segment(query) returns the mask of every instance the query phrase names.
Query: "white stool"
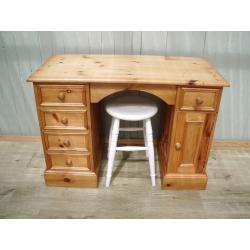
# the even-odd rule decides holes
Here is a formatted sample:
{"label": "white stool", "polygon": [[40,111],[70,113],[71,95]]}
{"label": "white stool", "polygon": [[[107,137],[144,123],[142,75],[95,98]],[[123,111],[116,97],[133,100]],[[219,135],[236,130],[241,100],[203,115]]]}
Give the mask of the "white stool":
{"label": "white stool", "polygon": [[[112,170],[116,151],[140,151],[145,150],[147,156],[149,160],[150,173],[152,186],[155,186],[155,170],[154,151],[152,129],[151,122],[151,118],[157,113],[158,109],[156,104],[147,98],[140,96],[124,96],[115,98],[109,102],[106,106],[106,110],[108,114],[112,116],[112,119],[109,136],[108,155],[108,165],[106,181],[106,187],[109,187],[112,175]],[[144,136],[145,146],[125,146],[117,147],[117,143],[119,131],[144,131]],[[143,128],[119,128],[120,120],[133,121],[143,121]]]}

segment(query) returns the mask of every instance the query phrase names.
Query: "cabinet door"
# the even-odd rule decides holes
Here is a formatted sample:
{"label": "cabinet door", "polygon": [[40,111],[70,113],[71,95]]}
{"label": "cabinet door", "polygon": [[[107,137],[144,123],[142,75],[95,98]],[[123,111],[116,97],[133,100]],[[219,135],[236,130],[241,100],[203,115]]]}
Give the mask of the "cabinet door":
{"label": "cabinet door", "polygon": [[215,121],[215,114],[210,113],[198,112],[178,112],[176,121],[176,129],[174,133],[171,147],[168,170],[167,172],[170,173],[191,174],[196,173],[202,173],[205,171],[205,167],[208,156],[209,150],[211,143],[213,129]]}

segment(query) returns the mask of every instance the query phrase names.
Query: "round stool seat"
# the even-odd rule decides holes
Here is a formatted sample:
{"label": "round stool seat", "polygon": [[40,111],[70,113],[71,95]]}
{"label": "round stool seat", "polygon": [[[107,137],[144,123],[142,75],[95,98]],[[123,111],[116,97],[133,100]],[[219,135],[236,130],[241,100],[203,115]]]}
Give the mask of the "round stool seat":
{"label": "round stool seat", "polygon": [[113,99],[106,105],[106,109],[107,113],[111,115],[111,116],[121,120],[134,121],[144,120],[152,117],[156,114],[158,110],[157,106],[154,102],[147,98],[142,96],[133,96],[129,95],[131,96],[125,96],[117,97]]}

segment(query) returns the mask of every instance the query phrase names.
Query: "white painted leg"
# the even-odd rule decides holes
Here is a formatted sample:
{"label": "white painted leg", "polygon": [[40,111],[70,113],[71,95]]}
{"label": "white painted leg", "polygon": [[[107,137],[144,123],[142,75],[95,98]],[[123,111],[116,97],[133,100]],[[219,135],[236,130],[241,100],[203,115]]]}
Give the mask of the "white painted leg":
{"label": "white painted leg", "polygon": [[114,118],[112,116],[111,122],[109,134],[108,151],[107,149],[107,159],[109,159],[109,154],[111,142],[111,135],[113,127],[114,122]]}
{"label": "white painted leg", "polygon": [[152,186],[155,186],[155,168],[154,151],[153,139],[152,130],[151,121],[150,119],[146,119],[145,123],[146,127],[146,137],[148,149],[149,162],[150,172]]}
{"label": "white painted leg", "polygon": [[[146,122],[147,121],[143,120],[143,127],[144,141],[145,147],[149,147],[147,146],[146,131]],[[148,159],[148,149],[144,152],[146,152],[146,156]]]}
{"label": "white painted leg", "polygon": [[113,118],[113,124],[111,134],[111,138],[109,144],[110,142],[109,149],[108,162],[108,166],[106,180],[106,187],[109,187],[112,175],[112,171],[115,155],[117,145],[117,141],[119,132],[119,128],[120,120],[115,118]]}

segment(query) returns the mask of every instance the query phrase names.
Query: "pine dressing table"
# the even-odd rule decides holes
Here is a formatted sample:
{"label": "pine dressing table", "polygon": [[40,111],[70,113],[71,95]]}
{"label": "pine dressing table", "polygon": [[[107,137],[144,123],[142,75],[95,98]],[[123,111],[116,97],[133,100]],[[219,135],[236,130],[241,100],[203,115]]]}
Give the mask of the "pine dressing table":
{"label": "pine dressing table", "polygon": [[78,55],[58,55],[50,57],[40,68],[29,77],[27,81],[33,82],[40,128],[46,163],[46,169],[44,175],[46,184],[50,186],[81,187],[97,187],[99,171],[104,141],[101,135],[102,126],[100,119],[99,103],[104,97],[123,90],[137,90],[147,92],[160,98],[166,103],[165,120],[160,138],[157,144],[159,157],[162,182],[162,189],[205,189],[207,183],[206,166],[211,145],[223,87],[227,87],[230,85],[205,58],[154,56],[120,55]]}

